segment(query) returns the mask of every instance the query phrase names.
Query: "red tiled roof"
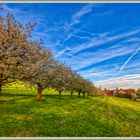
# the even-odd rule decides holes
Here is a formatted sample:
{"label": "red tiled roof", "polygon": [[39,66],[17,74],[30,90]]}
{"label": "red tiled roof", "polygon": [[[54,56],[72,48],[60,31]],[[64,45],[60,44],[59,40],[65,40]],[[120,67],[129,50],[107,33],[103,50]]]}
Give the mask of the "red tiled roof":
{"label": "red tiled roof", "polygon": [[[126,92],[124,93],[129,92],[131,91],[131,93],[136,93],[135,89],[118,89],[117,92]],[[111,94],[112,94],[117,90],[104,90],[104,94],[108,94],[106,95]]]}

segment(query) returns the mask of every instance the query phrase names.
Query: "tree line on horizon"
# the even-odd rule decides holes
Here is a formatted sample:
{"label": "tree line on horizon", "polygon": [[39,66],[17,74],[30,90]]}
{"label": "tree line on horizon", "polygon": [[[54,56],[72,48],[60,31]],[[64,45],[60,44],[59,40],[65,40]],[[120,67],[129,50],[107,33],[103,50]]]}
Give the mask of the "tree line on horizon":
{"label": "tree line on horizon", "polygon": [[44,47],[42,41],[37,41],[31,40],[31,37],[33,29],[35,25],[30,23],[25,25],[25,26],[17,21],[11,14],[7,14],[7,16],[5,17],[0,16],[0,95],[2,92],[2,87],[7,84],[18,80],[22,81],[31,85],[32,86],[36,86],[37,88],[37,99],[40,100],[42,95],[42,91],[47,88],[52,88],[57,89],[58,93],[59,91],[59,96],[61,96],[62,91],[69,91],[73,96],[73,92],[77,92],[79,97],[82,92],[83,96],[86,94],[90,95],[96,92],[98,90],[97,89],[92,82],[84,78],[69,67],[65,65],[54,59],[51,50],[46,47]]}

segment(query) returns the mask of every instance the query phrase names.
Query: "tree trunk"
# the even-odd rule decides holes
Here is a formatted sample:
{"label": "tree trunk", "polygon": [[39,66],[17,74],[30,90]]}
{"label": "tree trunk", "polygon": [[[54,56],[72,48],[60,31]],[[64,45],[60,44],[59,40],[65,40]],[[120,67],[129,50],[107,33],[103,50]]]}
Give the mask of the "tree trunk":
{"label": "tree trunk", "polygon": [[85,97],[85,93],[83,93],[83,97]]}
{"label": "tree trunk", "polygon": [[80,92],[78,92],[78,97],[80,97]]}
{"label": "tree trunk", "polygon": [[2,93],[2,84],[0,82],[0,96]]}
{"label": "tree trunk", "polygon": [[62,91],[59,91],[59,98],[61,98],[61,95]]}
{"label": "tree trunk", "polygon": [[37,97],[37,100],[41,100],[42,94],[43,89],[41,85],[38,85],[38,87],[37,91],[38,91],[37,95],[36,99]]}
{"label": "tree trunk", "polygon": [[71,97],[73,94],[73,92],[71,92]]}

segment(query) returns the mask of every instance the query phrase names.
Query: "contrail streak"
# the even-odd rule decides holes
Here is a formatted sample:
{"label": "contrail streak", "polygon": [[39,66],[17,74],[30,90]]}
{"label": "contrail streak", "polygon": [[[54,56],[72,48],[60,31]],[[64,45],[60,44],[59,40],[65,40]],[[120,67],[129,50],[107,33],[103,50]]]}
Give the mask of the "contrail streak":
{"label": "contrail streak", "polygon": [[130,56],[122,66],[118,72],[111,77],[113,78],[123,70],[123,69],[127,64],[133,57],[134,56],[137,54],[140,49],[140,47]]}

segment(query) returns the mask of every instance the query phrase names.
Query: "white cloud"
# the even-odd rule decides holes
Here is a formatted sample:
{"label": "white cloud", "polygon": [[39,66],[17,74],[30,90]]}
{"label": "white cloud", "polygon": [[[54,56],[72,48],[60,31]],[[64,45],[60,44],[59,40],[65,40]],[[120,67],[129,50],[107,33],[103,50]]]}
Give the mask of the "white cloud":
{"label": "white cloud", "polygon": [[93,6],[95,6],[95,4],[86,4],[86,5],[74,14],[72,15],[70,23],[65,23],[64,26],[65,32],[69,33],[68,34],[67,36],[63,42],[68,41],[75,33],[79,32],[83,32],[89,34],[91,33],[84,31],[80,29],[76,29],[72,26],[79,24],[81,22],[81,18],[87,14],[91,12],[92,12]]}
{"label": "white cloud", "polygon": [[137,44],[131,45],[130,45],[128,50],[128,46],[123,46],[120,44],[116,44],[114,48],[112,49],[113,48],[108,48],[100,50],[99,50],[92,52],[84,53],[80,55],[83,61],[78,62],[78,69],[80,69],[84,67],[85,67],[98,63],[100,63],[107,60],[112,59],[116,57],[118,57],[133,53],[135,51],[133,50],[137,48]]}
{"label": "white cloud", "polygon": [[[70,49],[69,54],[69,55],[71,54],[72,55],[76,53],[81,52],[83,50],[95,47],[95,46],[99,46],[109,42],[114,41],[128,37],[134,35],[138,33],[140,33],[140,29],[137,29],[129,31],[116,35],[112,36],[110,35],[114,33],[113,32],[111,33],[105,32],[95,36],[90,39],[91,38],[84,36],[86,37],[80,37],[82,36],[73,35],[78,31],[80,30],[74,30],[74,32],[69,33],[68,37],[64,40],[64,42],[68,40],[73,36],[74,37],[78,37],[85,40],[85,43],[80,44],[80,45],[78,44],[77,46],[70,48],[70,47],[65,48],[65,49],[62,54],[61,52],[61,55],[64,55],[65,51],[67,51],[67,49],[68,48],[69,51]],[[128,42],[133,40],[127,39],[129,40],[125,40],[125,42],[123,41],[122,43]],[[110,48],[114,49],[115,48],[116,50],[116,45],[115,45]],[[138,39],[136,43],[138,43],[140,40],[138,42]]]}
{"label": "white cloud", "polygon": [[137,30],[134,30],[126,32],[113,36],[111,36],[108,32],[104,33],[102,33],[100,34],[95,37],[91,38],[91,40],[85,43],[78,45],[74,48],[73,47],[73,51],[71,52],[75,53],[80,51],[84,49],[89,49],[89,48],[105,44],[106,43],[120,39],[131,36],[132,35],[136,35],[134,34],[140,33],[140,29],[135,29]]}
{"label": "white cloud", "polygon": [[73,26],[80,23],[80,18],[87,14],[91,12],[93,7],[95,4],[88,4],[86,5],[77,12],[72,16],[71,21],[69,24],[65,24],[65,29],[68,30]]}
{"label": "white cloud", "polygon": [[90,32],[86,31],[86,30],[74,28],[72,28],[70,29],[76,32],[84,33],[91,36],[95,36],[97,34]]}
{"label": "white cloud", "polygon": [[3,12],[15,14],[27,14],[27,11],[24,11],[17,8],[12,8],[7,5],[8,4],[4,4],[2,5],[3,7]]}
{"label": "white cloud", "polygon": [[114,74],[111,74],[112,70],[106,70],[108,71],[103,70],[105,71],[92,72],[87,73],[85,72],[82,74],[87,77],[96,76],[101,77],[106,76],[110,76]]}
{"label": "white cloud", "polygon": [[27,22],[35,23],[42,25],[45,23],[45,19],[43,15],[38,14],[34,15],[33,12],[33,10],[30,6],[30,9],[26,10],[28,11],[21,9],[23,8],[16,6],[18,7],[12,7],[7,4],[3,4],[2,7],[3,5],[3,9],[2,11],[3,15],[7,15],[8,13],[13,14],[14,18],[15,16],[17,21],[18,19],[18,21],[23,23],[24,24],[29,23]]}
{"label": "white cloud", "polygon": [[108,80],[100,81],[95,83],[96,86],[101,86],[103,88],[115,89],[116,88],[136,88],[134,89],[140,88],[140,74],[135,74],[131,75],[127,75],[120,77],[115,78]]}
{"label": "white cloud", "polygon": [[131,38],[127,40],[124,40],[123,43],[129,43],[136,42],[140,42],[140,39],[136,37],[132,38]]}
{"label": "white cloud", "polygon": [[114,75],[113,75],[112,79],[113,78],[120,73],[129,62],[129,60],[130,62],[132,58],[139,52],[140,48],[139,46],[139,48],[135,50],[132,54],[125,62],[121,67],[118,72]]}
{"label": "white cloud", "polygon": [[[97,45],[97,46],[112,41],[119,39],[120,39],[134,35],[140,32],[140,30],[138,29],[136,29],[113,36],[110,35],[111,33],[110,34],[106,32],[107,33],[103,33],[97,36],[100,36],[98,37],[93,37],[95,38],[87,42],[77,46],[73,48],[67,47],[63,50],[61,50],[61,53],[57,56],[60,57],[65,55],[69,55],[73,57],[76,55],[75,60],[77,64],[77,65],[74,66],[75,71],[76,70],[78,70],[82,68],[87,67],[94,64],[102,62],[107,60],[112,59],[116,57],[120,57],[126,55],[131,54],[138,48],[138,44],[139,42],[137,38],[137,42],[133,41],[135,40],[135,38],[127,39],[123,40],[123,43],[121,42],[119,42],[119,43],[109,47],[103,49],[99,49],[95,51],[88,51],[88,49],[87,48],[93,47]],[[128,42],[126,41],[130,42],[130,40],[132,43],[128,45],[127,43],[127,46],[124,42]],[[87,49],[86,53],[81,51],[84,49]],[[77,52],[78,52],[80,51],[83,53],[78,54]],[[119,68],[117,64],[117,68],[119,69],[120,65],[119,64]],[[115,67],[114,70],[116,72],[117,72]],[[121,65],[123,65],[122,62],[121,60]],[[76,52],[77,54],[75,54]],[[65,53],[66,52],[68,53]],[[75,65],[75,62],[74,63]]]}
{"label": "white cloud", "polygon": [[71,37],[72,37],[84,40],[90,40],[90,38],[86,36],[75,35],[71,35]]}

